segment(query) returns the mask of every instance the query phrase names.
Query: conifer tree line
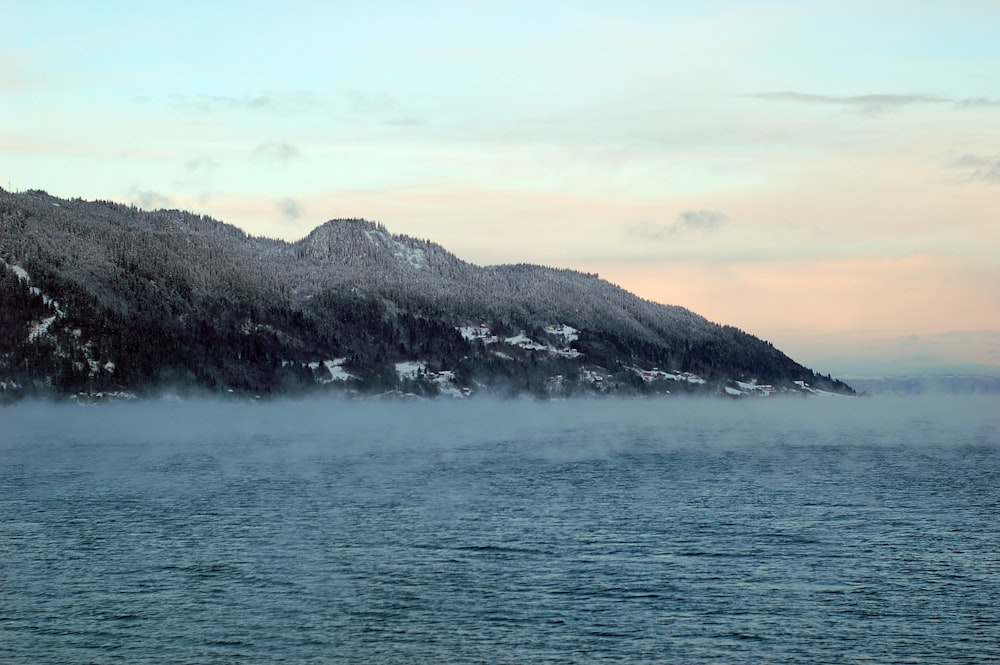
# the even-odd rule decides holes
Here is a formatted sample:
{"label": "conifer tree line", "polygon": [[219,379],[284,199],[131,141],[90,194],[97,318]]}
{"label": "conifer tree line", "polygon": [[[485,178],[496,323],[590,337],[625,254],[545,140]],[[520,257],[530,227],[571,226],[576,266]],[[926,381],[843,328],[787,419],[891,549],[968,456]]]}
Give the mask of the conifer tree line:
{"label": "conifer tree line", "polygon": [[[354,380],[322,386],[369,393],[401,388],[393,363],[410,360],[425,362],[429,372],[452,370],[458,386],[507,394],[546,392],[557,376],[565,393],[593,389],[580,383],[581,367],[601,368],[620,392],[651,390],[628,368],[655,367],[694,373],[708,379],[751,378],[776,385],[802,381],[846,392],[849,387],[804,368],[768,343],[734,327],[717,325],[683,308],[645,301],[593,275],[532,265],[477,266],[463,261],[433,242],[390,233],[383,225],[359,219],[331,220],[296,243],[250,236],[236,227],[200,215],[174,210],[148,211],[114,202],[57,199],[41,191],[0,194],[0,380],[18,385],[22,393],[66,393],[84,391],[181,389],[283,395],[318,389],[315,361],[342,357]],[[580,330],[576,359],[488,344],[463,339],[457,327],[484,324],[498,337],[523,334],[556,344],[543,326],[564,323]],[[413,391],[434,394],[433,384],[416,382]]]}

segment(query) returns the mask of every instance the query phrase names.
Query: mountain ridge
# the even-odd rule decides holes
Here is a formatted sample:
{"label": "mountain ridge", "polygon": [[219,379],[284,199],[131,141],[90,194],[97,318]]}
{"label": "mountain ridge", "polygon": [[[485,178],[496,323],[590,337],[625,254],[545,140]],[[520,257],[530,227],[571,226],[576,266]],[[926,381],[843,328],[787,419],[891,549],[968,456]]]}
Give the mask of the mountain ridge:
{"label": "mountain ridge", "polygon": [[5,312],[0,340],[0,381],[5,395],[61,395],[118,392],[144,394],[163,389],[277,395],[332,388],[360,393],[549,395],[702,392],[725,395],[822,391],[851,394],[847,385],[803,367],[766,342],[730,326],[719,325],[683,307],[647,301],[593,274],[528,264],[476,266],[435,243],[389,232],[384,225],[360,219],[329,220],[295,242],[252,236],[230,224],[178,209],[149,211],[120,203],[59,199],[37,189],[15,194],[0,189],[0,266]]}

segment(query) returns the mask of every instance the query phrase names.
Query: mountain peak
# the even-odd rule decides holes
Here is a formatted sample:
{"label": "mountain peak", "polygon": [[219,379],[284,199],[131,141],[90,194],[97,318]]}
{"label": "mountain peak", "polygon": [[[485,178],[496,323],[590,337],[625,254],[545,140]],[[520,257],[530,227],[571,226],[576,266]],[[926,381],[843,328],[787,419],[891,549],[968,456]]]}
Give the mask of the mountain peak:
{"label": "mountain peak", "polygon": [[361,260],[378,264],[394,263],[401,267],[418,270],[427,267],[426,253],[419,242],[405,236],[391,235],[383,224],[360,219],[333,219],[313,230],[309,235],[296,243],[301,257],[324,261],[338,261],[349,264]]}

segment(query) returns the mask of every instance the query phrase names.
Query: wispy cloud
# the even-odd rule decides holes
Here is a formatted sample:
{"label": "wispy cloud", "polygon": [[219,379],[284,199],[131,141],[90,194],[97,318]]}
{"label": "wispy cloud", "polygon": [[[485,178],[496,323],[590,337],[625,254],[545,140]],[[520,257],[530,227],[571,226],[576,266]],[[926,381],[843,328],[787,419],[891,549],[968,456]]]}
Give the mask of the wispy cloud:
{"label": "wispy cloud", "polygon": [[273,99],[267,95],[246,96],[241,97],[214,95],[200,95],[196,96],[176,95],[170,98],[170,104],[174,107],[185,111],[200,112],[210,112],[218,110],[260,110],[272,107],[274,103]]}
{"label": "wispy cloud", "polygon": [[675,221],[669,224],[658,224],[647,221],[638,222],[627,229],[628,235],[647,240],[660,240],[665,238],[694,232],[704,234],[713,233],[722,227],[728,220],[727,216],[720,212],[708,210],[688,210],[679,214]]}
{"label": "wispy cloud", "polygon": [[354,115],[367,116],[376,116],[387,124],[395,126],[411,126],[423,124],[422,119],[408,110],[393,96],[380,91],[352,89],[343,92],[343,98],[346,102],[347,110]]}
{"label": "wispy cloud", "polygon": [[678,217],[673,227],[679,231],[697,230],[708,232],[716,231],[728,219],[725,215],[716,211],[704,210],[698,211],[684,211]]}
{"label": "wispy cloud", "polygon": [[948,99],[934,95],[922,94],[876,94],[854,95],[849,96],[807,93],[792,91],[776,91],[751,94],[749,97],[762,100],[831,105],[860,109],[866,111],[879,111],[887,109],[920,104],[933,104],[948,103]]}
{"label": "wispy cloud", "polygon": [[282,216],[286,220],[298,220],[303,216],[304,211],[300,203],[293,198],[287,197],[276,202],[277,207]]}
{"label": "wispy cloud", "polygon": [[[192,95],[176,94],[169,97],[166,102],[172,107],[182,111],[194,113],[208,113],[234,111],[259,112],[272,111],[280,111],[284,112],[301,110],[315,107],[320,104],[319,98],[312,93],[295,91],[285,91],[277,93],[251,94],[241,96],[231,95]],[[144,97],[139,100],[146,102],[151,101]]]}
{"label": "wispy cloud", "polygon": [[1000,108],[1000,99],[995,99],[982,97],[958,99],[923,93],[909,93],[903,94],[881,93],[858,95],[837,95],[788,91],[775,91],[750,94],[746,97],[768,101],[829,105],[855,109],[865,112],[877,112],[910,106],[946,104],[959,108]]}
{"label": "wispy cloud", "polygon": [[954,163],[954,167],[965,171],[966,175],[969,179],[996,183],[1000,183],[1000,155],[991,156],[976,154],[966,154]]}
{"label": "wispy cloud", "polygon": [[173,203],[171,198],[154,191],[141,189],[134,184],[128,191],[128,199],[135,205],[144,209],[153,209],[170,207]]}
{"label": "wispy cloud", "polygon": [[197,188],[203,190],[198,197],[198,201],[206,201],[210,197],[209,190],[214,175],[219,165],[213,158],[206,156],[201,156],[187,160],[184,164],[180,177],[174,181],[175,185],[188,189]]}
{"label": "wispy cloud", "polygon": [[301,154],[298,148],[288,143],[271,141],[259,145],[254,149],[253,154],[254,158],[282,165],[285,165],[301,157]]}
{"label": "wispy cloud", "polygon": [[957,101],[956,104],[962,107],[969,108],[1000,108],[1000,99],[995,99],[980,97],[976,98],[968,98]]}
{"label": "wispy cloud", "polygon": [[184,166],[185,170],[189,175],[204,174],[213,171],[218,165],[216,161],[209,157],[199,157],[187,161]]}
{"label": "wispy cloud", "polygon": [[355,110],[364,113],[389,112],[397,110],[399,106],[398,102],[391,96],[383,92],[356,90],[347,91],[346,96]]}

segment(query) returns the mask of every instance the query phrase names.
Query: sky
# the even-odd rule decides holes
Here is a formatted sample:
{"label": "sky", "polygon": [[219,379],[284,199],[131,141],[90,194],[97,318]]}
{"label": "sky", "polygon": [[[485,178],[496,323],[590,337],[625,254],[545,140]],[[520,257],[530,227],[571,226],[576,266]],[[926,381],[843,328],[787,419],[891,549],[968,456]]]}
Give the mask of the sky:
{"label": "sky", "polygon": [[42,189],[60,197],[124,201],[148,208],[179,208],[210,215],[255,234],[295,241],[328,219],[358,216],[385,224],[391,232],[432,240],[477,265],[528,262],[592,272],[649,300],[678,305],[759,336],[820,373],[843,377],[946,372],[1000,372],[1000,1],[748,1],[741,2],[448,0],[343,2],[119,1],[0,0],[0,186],[11,191]]}

